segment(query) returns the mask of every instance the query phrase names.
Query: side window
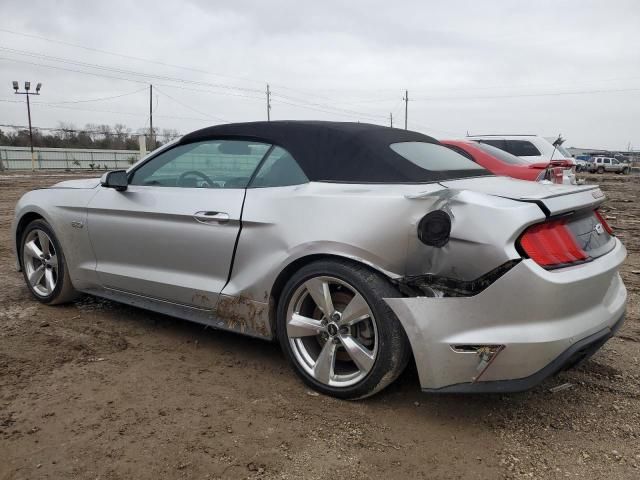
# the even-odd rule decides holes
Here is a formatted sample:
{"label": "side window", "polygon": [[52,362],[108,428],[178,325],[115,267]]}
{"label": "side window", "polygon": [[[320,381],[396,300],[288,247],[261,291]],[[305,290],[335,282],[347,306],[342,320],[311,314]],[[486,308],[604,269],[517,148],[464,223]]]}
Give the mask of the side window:
{"label": "side window", "polygon": [[605,158],[604,161],[605,164],[609,164],[610,163],[610,159],[609,158]]}
{"label": "side window", "polygon": [[275,147],[271,152],[261,167],[250,186],[252,188],[259,188],[297,185],[307,183],[308,179],[296,161],[287,151],[280,147]]}
{"label": "side window", "polygon": [[256,142],[233,140],[209,140],[183,145],[179,145],[153,158],[135,171],[130,181],[131,185],[190,188],[245,188],[259,163],[269,149],[271,145]]}
{"label": "side window", "polygon": [[507,140],[507,151],[512,154],[518,156],[538,156],[542,154],[540,152],[534,144],[528,141],[522,140]]}
{"label": "side window", "polygon": [[503,140],[497,140],[489,139],[491,140],[482,139],[477,141],[481,143],[487,144],[505,151],[509,151],[507,149],[506,142]]}

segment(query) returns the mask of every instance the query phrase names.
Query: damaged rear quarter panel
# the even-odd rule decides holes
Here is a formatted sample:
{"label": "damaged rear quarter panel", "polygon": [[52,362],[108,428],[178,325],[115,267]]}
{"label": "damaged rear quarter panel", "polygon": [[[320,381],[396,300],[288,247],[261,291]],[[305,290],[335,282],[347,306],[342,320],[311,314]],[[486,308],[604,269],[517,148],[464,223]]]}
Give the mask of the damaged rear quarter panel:
{"label": "damaged rear quarter panel", "polygon": [[[409,235],[408,259],[406,275],[411,276],[427,274],[439,275],[462,280],[474,280],[508,261],[521,258],[515,247],[515,241],[525,226],[544,220],[545,215],[537,205],[464,190],[448,189],[433,195],[438,198],[431,208],[440,209],[448,213],[452,220],[452,228],[449,241],[444,247],[436,248],[423,244],[416,235]],[[411,218],[411,229],[415,231],[417,225],[429,206],[428,203],[416,216]],[[410,199],[415,202],[423,201],[423,197]]]}
{"label": "damaged rear quarter panel", "polygon": [[[242,227],[230,280],[222,293],[229,297],[238,297],[267,306],[273,301],[271,292],[275,279],[286,266],[303,257],[320,254],[349,258],[368,265],[394,280],[409,275],[430,273],[471,280],[519,256],[512,243],[525,225],[543,219],[544,215],[536,205],[471,192],[448,189],[436,183],[416,185],[361,185],[312,182],[299,186],[248,189],[243,214]],[[436,209],[442,209],[452,216],[452,232],[450,242],[441,249],[421,244],[417,236],[417,224],[424,215]],[[249,312],[255,325],[272,332],[269,308],[258,308]],[[221,303],[218,315],[238,320],[241,305]]]}

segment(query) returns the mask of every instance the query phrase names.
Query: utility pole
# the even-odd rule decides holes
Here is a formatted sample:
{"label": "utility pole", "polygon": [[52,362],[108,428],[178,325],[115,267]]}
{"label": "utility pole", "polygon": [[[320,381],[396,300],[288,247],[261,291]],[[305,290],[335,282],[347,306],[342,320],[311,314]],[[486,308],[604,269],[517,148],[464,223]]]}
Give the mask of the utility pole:
{"label": "utility pole", "polygon": [[408,118],[408,100],[409,102],[408,90],[405,90],[405,95],[403,99],[405,103],[405,130],[407,130]]}
{"label": "utility pole", "polygon": [[391,111],[390,116],[390,127],[393,128],[393,114]]}
{"label": "utility pole", "polygon": [[271,94],[269,84],[267,84],[266,88],[267,108],[267,117],[268,121],[270,121],[270,117],[271,103],[270,104]]}
{"label": "utility pole", "polygon": [[40,90],[43,84],[39,83],[37,84],[35,93],[30,91],[31,82],[25,80],[24,86],[25,92],[19,92],[19,86],[18,81],[13,81],[12,83],[15,94],[19,94],[26,95],[27,102],[28,118],[29,131],[30,143],[30,147],[32,163],[32,171],[35,171],[35,158],[33,142],[32,127],[30,109],[30,101],[29,99],[30,95],[40,95]]}
{"label": "utility pole", "polygon": [[150,122],[149,141],[150,145],[149,146],[150,151],[153,151],[155,148],[155,143],[153,135],[153,115],[152,117],[153,109],[153,87],[150,83],[150,88],[149,93],[150,91],[149,102],[149,116]]}

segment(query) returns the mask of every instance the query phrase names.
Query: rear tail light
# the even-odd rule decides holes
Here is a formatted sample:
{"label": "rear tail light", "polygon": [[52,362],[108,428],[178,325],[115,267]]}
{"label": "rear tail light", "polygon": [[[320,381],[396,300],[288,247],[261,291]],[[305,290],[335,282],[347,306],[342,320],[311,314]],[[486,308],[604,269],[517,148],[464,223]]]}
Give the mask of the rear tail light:
{"label": "rear tail light", "polygon": [[605,230],[609,235],[613,235],[613,230],[611,226],[608,223],[603,215],[599,210],[595,210],[595,214],[599,221],[602,225]]}
{"label": "rear tail light", "polygon": [[534,225],[526,229],[519,240],[519,244],[523,252],[530,258],[540,265],[547,268],[573,263],[586,260],[588,256],[577,244],[572,233],[566,225],[566,219],[558,219]]}

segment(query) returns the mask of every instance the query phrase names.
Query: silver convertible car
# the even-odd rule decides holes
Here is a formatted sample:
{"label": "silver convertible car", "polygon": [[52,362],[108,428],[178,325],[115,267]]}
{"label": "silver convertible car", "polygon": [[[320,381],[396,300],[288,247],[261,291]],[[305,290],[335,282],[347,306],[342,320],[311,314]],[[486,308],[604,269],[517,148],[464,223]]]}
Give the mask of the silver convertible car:
{"label": "silver convertible car", "polygon": [[66,181],[25,194],[17,204],[13,229],[18,265],[32,294],[44,304],[68,302],[81,292],[268,340],[277,339],[295,371],[310,387],[339,398],[362,398],[377,392],[396,379],[410,360],[416,364],[422,390],[429,392],[507,392],[528,389],[560,370],[577,364],[601,347],[623,322],[627,292],[617,271],[627,253],[597,209],[605,197],[597,186],[548,185],[493,176],[476,164],[421,133],[366,124],[288,121],[220,125],[198,130],[151,153],[128,170],[112,171],[97,179]]}

